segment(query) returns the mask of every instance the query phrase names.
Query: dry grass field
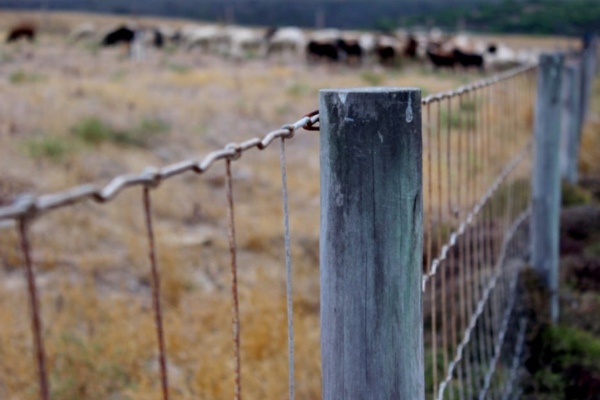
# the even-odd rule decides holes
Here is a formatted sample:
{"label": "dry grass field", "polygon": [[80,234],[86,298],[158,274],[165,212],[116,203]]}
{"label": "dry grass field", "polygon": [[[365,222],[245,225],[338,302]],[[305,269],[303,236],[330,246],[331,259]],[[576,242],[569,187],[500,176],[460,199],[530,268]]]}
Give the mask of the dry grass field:
{"label": "dry grass field", "polygon": [[[421,87],[424,94],[439,92],[478,79],[479,75],[435,74],[424,67],[412,65],[394,71],[371,66],[357,68],[305,65],[304,60],[285,62],[254,59],[240,62],[172,48],[150,51],[144,63],[131,62],[122,48],[103,49],[89,42],[70,44],[64,36],[77,21],[90,20],[109,24],[120,20],[116,17],[61,14],[50,16],[47,29],[34,44],[0,45],[0,204],[7,205],[20,193],[50,193],[88,182],[104,183],[119,174],[141,172],[146,166],[161,166],[191,158],[196,159],[228,143],[258,137],[317,108],[319,88],[384,85]],[[160,399],[155,332],[151,304],[150,275],[140,189],[125,191],[109,204],[100,205],[89,202],[51,212],[35,221],[31,228],[34,263],[40,291],[52,400]],[[228,399],[233,397],[233,355],[224,163],[218,163],[205,176],[185,175],[163,183],[152,194],[162,287],[168,365],[172,399]],[[264,151],[252,150],[233,164],[241,317],[242,385],[247,399],[284,399],[287,394],[287,341],[281,181],[277,143]],[[320,399],[318,240],[319,216],[319,158],[317,133],[301,131],[287,144],[288,182],[290,195],[296,350],[296,390],[298,400]],[[26,400],[38,397],[24,270],[14,228],[0,229],[0,399]],[[18,19],[36,16],[1,12],[0,32]],[[593,132],[586,143],[598,147],[598,120]],[[551,47],[557,42],[546,39],[530,39]],[[530,121],[532,109],[518,110]],[[586,161],[587,172],[596,164]],[[524,47],[528,38],[518,39]]]}

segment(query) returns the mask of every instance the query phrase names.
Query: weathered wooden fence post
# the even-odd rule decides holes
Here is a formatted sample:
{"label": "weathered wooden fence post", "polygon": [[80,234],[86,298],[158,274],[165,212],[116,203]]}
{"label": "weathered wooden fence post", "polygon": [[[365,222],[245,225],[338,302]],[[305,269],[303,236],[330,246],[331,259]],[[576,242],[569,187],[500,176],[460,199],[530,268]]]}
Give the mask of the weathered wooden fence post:
{"label": "weathered wooden fence post", "polygon": [[323,400],[424,399],[424,369],[422,301],[422,171],[421,94],[418,88],[346,88],[320,91],[321,189],[321,226],[320,239],[321,275],[321,336]]}
{"label": "weathered wooden fence post", "polygon": [[550,293],[550,313],[553,322],[557,320],[559,311],[558,304],[559,233],[560,225],[561,190],[560,171],[559,167],[562,100],[562,86],[564,55],[560,54],[541,54],[539,61],[537,88],[537,98],[534,127],[534,160],[532,181],[533,203],[531,232],[532,254],[532,261],[533,267],[543,279],[547,285]]}
{"label": "weathered wooden fence post", "polygon": [[578,61],[569,65],[565,66],[564,73],[563,91],[564,99],[564,114],[561,149],[561,175],[563,179],[572,184],[576,184],[578,180],[578,168],[581,137],[581,98],[580,94],[581,82],[581,68]]}
{"label": "weathered wooden fence post", "polygon": [[593,90],[594,80],[596,72],[596,66],[598,54],[598,36],[592,36],[588,41],[584,41],[584,45],[582,53],[581,76],[581,118],[580,123],[583,128],[589,107],[589,104]]}

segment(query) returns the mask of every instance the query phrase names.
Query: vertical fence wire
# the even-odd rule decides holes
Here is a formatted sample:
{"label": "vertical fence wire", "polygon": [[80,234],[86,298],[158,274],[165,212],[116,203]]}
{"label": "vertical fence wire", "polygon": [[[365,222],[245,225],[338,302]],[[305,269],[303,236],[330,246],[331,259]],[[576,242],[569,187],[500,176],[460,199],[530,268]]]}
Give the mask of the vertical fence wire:
{"label": "vertical fence wire", "polygon": [[[447,116],[447,139],[446,143],[447,149],[446,154],[447,160],[447,173],[446,178],[448,183],[447,210],[450,221],[454,214],[452,186],[452,152],[451,148],[452,142],[452,98],[447,99],[447,106],[446,110]],[[448,301],[450,310],[450,342],[448,352],[452,355],[456,349],[455,346],[457,340],[456,313],[456,293],[454,280],[455,272],[454,257],[450,256],[448,260],[449,293],[450,301]],[[453,400],[454,396],[454,390],[449,390],[449,398]],[[444,374],[448,374],[448,364],[445,363],[445,369]]]}
{"label": "vertical fence wire", "polygon": [[[428,267],[430,267],[433,256],[433,241],[434,221],[433,217],[434,213],[433,200],[433,171],[432,157],[433,147],[433,126],[431,114],[431,104],[426,105],[426,129],[428,133],[426,136],[427,166],[427,182],[428,204],[428,210],[427,214],[428,228],[426,258]],[[432,337],[431,347],[432,345],[431,355],[433,390],[433,396],[436,397],[437,391],[437,347],[436,338]],[[436,322],[437,316],[436,303],[437,299],[436,294],[436,286],[434,281],[432,281],[430,292],[431,296],[430,300],[431,304],[431,328],[432,332],[437,332],[437,326]]]}
{"label": "vertical fence wire", "polygon": [[[518,316],[516,291],[519,263],[526,255],[528,245],[521,229],[528,224],[530,161],[531,122],[528,113],[534,101],[535,68],[494,83],[469,88],[425,104],[423,140],[425,144],[426,217],[424,222],[426,235],[424,289],[431,292],[424,298],[428,305],[425,316],[429,337],[427,341],[430,379],[427,390],[428,397],[438,400],[446,399],[503,398],[513,392],[517,361],[523,346],[522,330],[527,321]],[[238,154],[224,153],[218,156],[225,160],[228,233],[231,267],[232,327],[234,351],[235,399],[242,400],[239,308],[237,258],[231,162]],[[152,286],[152,299],[156,330],[163,400],[169,400],[168,373],[160,297],[160,282],[152,217],[150,186],[144,186],[143,200],[148,241]],[[277,131],[280,142],[280,153],[286,272],[286,296],[288,333],[289,399],[295,397],[292,273],[285,145],[286,136]],[[37,291],[27,230],[29,217],[20,217],[18,221],[23,257],[26,268],[35,349],[37,357],[41,400],[50,400]],[[247,147],[267,147],[261,140],[246,142]],[[202,164],[187,165],[183,162],[182,167],[202,171]],[[104,192],[96,195],[103,200]]]}
{"label": "vertical fence wire", "polygon": [[286,166],[285,149],[285,140],[282,136],[280,143],[280,158],[282,182],[282,196],[284,223],[285,263],[286,261],[286,289],[287,311],[288,345],[289,375],[289,399],[294,400],[294,389],[295,385],[294,374],[294,339],[293,316],[292,276],[291,252],[290,237],[289,215]]}
{"label": "vertical fence wire", "polygon": [[21,217],[18,222],[18,230],[23,260],[26,268],[27,284],[28,290],[32,329],[38,371],[39,385],[39,398],[42,400],[50,400],[50,393],[48,381],[46,362],[46,356],[43,338],[43,330],[40,316],[39,299],[31,257],[31,250],[28,231],[29,221],[26,217]]}
{"label": "vertical fence wire", "polygon": [[157,264],[156,249],[152,215],[150,188],[146,186],[143,190],[143,200],[145,220],[148,240],[149,258],[151,269],[152,295],[152,300],[156,331],[159,355],[159,363],[161,382],[162,394],[163,400],[169,400],[168,377],[167,371],[166,352],[164,337],[161,303],[160,284],[160,277]]}
{"label": "vertical fence wire", "polygon": [[241,400],[242,396],[241,379],[241,365],[240,342],[240,328],[239,305],[238,289],[237,266],[237,255],[235,231],[234,214],[233,187],[231,168],[231,159],[225,160],[226,172],[226,191],[228,214],[228,235],[230,255],[231,271],[232,312],[232,324],[234,351],[234,365],[235,389],[234,400]]}
{"label": "vertical fence wire", "polygon": [[527,192],[529,184],[532,128],[529,118],[533,104],[528,83],[534,70],[517,74],[508,79],[460,91],[425,103],[423,139],[426,144],[425,164],[426,240],[424,289],[429,306],[426,314],[427,354],[431,361],[427,392],[429,397],[439,400],[457,397],[461,400],[477,398],[502,398],[507,382],[509,363],[512,359],[519,328],[516,286],[518,272],[526,257],[527,247],[521,232],[528,223],[529,200]]}
{"label": "vertical fence wire", "polygon": [[[437,237],[438,249],[442,243],[442,236],[445,230],[445,222],[443,222],[442,213],[443,207],[445,203],[443,199],[442,156],[444,153],[442,150],[442,132],[441,125],[442,116],[441,112],[442,108],[442,102],[437,102],[437,117],[436,121],[437,141],[437,155],[438,159],[437,166],[438,166],[437,170],[438,174],[436,178],[438,185],[437,214],[438,222]],[[446,373],[448,360],[447,355],[447,317],[446,313],[447,305],[443,300],[440,306],[441,310],[442,349],[443,367],[444,374]],[[440,275],[441,279],[441,299],[446,299],[446,272],[444,269]]]}

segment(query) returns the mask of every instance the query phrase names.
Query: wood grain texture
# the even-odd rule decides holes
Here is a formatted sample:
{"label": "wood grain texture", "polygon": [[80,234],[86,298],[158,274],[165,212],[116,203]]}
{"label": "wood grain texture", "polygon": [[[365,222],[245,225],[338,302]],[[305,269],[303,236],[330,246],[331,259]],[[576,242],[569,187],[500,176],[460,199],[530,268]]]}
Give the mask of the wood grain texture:
{"label": "wood grain texture", "polygon": [[531,231],[532,237],[532,261],[533,267],[547,284],[551,295],[551,317],[554,322],[558,317],[558,297],[556,292],[558,288],[560,210],[561,203],[560,160],[560,141],[562,110],[562,83],[564,63],[564,54],[542,54],[539,62],[534,132],[534,161],[532,181],[533,202]]}
{"label": "wood grain texture", "polygon": [[320,91],[321,167],[321,234],[320,239],[321,273],[321,335],[323,400],[345,400],[424,399],[422,292],[422,172],[421,95],[419,89],[379,88],[358,88]]}
{"label": "wood grain texture", "polygon": [[581,70],[580,61],[575,61],[571,65],[567,65],[564,70],[563,91],[564,98],[563,115],[563,125],[561,149],[561,178],[572,184],[576,184],[578,180],[578,170],[581,136],[581,126],[580,122],[581,108],[581,98],[580,94],[581,80]]}
{"label": "wood grain texture", "polygon": [[580,96],[581,94],[581,121],[582,127],[585,122],[588,114],[589,106],[593,90],[595,77],[597,70],[599,37],[594,35],[588,43],[584,43],[584,47],[582,55],[581,74],[582,74],[581,89]]}

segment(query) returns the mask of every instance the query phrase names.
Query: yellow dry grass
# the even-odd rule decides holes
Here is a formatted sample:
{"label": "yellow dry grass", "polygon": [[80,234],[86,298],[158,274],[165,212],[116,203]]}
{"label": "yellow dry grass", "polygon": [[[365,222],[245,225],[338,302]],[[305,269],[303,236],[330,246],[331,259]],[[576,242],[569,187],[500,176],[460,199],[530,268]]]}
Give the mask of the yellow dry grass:
{"label": "yellow dry grass", "polygon": [[[366,67],[360,70],[253,60],[238,64],[193,52],[177,52],[168,56],[153,51],[142,65],[129,62],[120,49],[91,51],[82,44],[69,45],[60,34],[81,20],[115,23],[114,17],[62,14],[51,15],[52,34],[42,36],[39,44],[1,48],[8,60],[0,74],[0,122],[0,203],[25,190],[42,194],[89,182],[105,182],[113,176],[200,156],[229,142],[259,136],[316,108],[318,88],[368,85],[364,70],[376,75],[382,86],[421,86],[428,94],[450,89],[479,76],[438,75],[414,68],[394,72]],[[31,231],[34,261],[40,290],[52,399],[159,399],[160,389],[150,291],[150,276],[140,190],[129,190],[107,205],[86,203],[52,212],[36,220]],[[186,175],[170,180],[152,192],[172,399],[224,399],[233,397],[233,345],[231,335],[231,304],[223,164],[217,164],[204,176]],[[269,149],[249,152],[233,165],[241,314],[242,385],[246,398],[283,399],[287,392],[287,345],[281,189],[277,143]],[[318,269],[319,163],[317,134],[300,131],[287,145],[292,244],[297,399],[320,398],[319,291]],[[37,398],[36,374],[23,269],[17,238],[13,229],[0,230],[0,399],[24,400]],[[487,182],[512,155],[524,138],[505,121],[508,111],[518,112],[527,127],[532,117],[532,107],[511,103],[506,91],[499,90],[486,118],[494,129],[487,137],[493,141],[512,136],[511,147],[494,141],[488,170],[483,170],[473,158],[469,172]],[[90,114],[122,130],[131,130],[154,116],[167,122],[170,130],[144,148],[109,142],[93,145],[82,143],[72,133],[73,127]],[[67,146],[64,155],[55,159],[45,155],[35,157],[28,151],[32,139],[51,138]],[[43,79],[17,84],[10,82],[10,74],[21,70],[44,75]],[[452,155],[461,145],[456,126],[448,148]],[[0,27],[24,15],[0,14]],[[477,141],[469,152],[482,155],[484,141]],[[446,194],[450,188],[444,180],[440,190]],[[437,184],[430,199],[438,199]]]}

